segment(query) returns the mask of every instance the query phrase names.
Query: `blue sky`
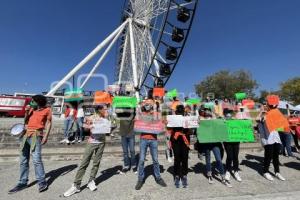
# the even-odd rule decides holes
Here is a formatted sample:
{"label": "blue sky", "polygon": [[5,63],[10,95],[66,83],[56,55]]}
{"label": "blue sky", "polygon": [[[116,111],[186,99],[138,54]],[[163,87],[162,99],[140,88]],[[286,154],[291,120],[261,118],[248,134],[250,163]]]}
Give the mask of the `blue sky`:
{"label": "blue sky", "polygon": [[[260,83],[260,89],[278,89],[279,83],[300,74],[300,0],[200,0],[190,36],[183,54],[173,75],[166,88],[176,88],[181,91],[188,92],[194,92],[194,85],[207,76],[222,69],[236,70],[241,69],[246,69],[252,72],[253,76]],[[0,0],[0,67],[1,71],[0,86],[0,93],[12,93],[16,91],[20,92],[37,93],[48,90],[52,82],[60,79],[82,59],[111,32],[118,26],[120,19],[120,14],[123,4],[123,0],[104,1],[95,0]],[[100,68],[98,72],[108,75],[109,81],[113,83],[113,78],[116,54],[114,49]],[[87,85],[87,89],[102,89],[103,85],[99,80],[93,80]]]}

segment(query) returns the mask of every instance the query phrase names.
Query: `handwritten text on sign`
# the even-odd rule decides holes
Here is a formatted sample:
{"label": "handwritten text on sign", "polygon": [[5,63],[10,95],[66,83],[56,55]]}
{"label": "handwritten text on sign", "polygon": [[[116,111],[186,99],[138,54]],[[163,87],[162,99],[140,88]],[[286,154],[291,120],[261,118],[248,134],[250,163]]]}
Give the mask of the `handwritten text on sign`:
{"label": "handwritten text on sign", "polygon": [[91,130],[92,133],[95,134],[105,134],[110,133],[111,129],[111,122],[109,120],[102,118],[103,119],[95,120],[93,122],[93,128]]}
{"label": "handwritten text on sign", "polygon": [[197,128],[199,127],[199,123],[198,118],[197,116],[191,116],[173,115],[168,115],[167,118],[167,123],[168,121],[167,127],[171,127],[169,128],[175,127],[192,128]]}
{"label": "handwritten text on sign", "polygon": [[231,142],[254,142],[254,138],[252,121],[250,120],[227,120],[226,123],[228,134],[228,141]]}
{"label": "handwritten text on sign", "polygon": [[254,134],[252,122],[251,120],[225,120],[227,121],[221,120],[206,120],[200,122],[200,126],[197,130],[197,136],[200,143],[223,142],[254,142]]}

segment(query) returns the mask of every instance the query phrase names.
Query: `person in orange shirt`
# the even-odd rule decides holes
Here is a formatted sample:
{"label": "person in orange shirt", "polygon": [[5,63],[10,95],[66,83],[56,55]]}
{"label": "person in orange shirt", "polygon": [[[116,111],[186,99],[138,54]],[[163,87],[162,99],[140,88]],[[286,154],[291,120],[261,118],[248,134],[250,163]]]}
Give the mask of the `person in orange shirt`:
{"label": "person in orange shirt", "polygon": [[[39,188],[39,192],[47,191],[48,186],[45,177],[44,165],[43,165],[41,152],[42,146],[47,143],[48,136],[50,132],[52,123],[52,113],[50,108],[46,107],[47,101],[46,97],[40,95],[36,95],[32,97],[31,108],[29,107],[25,108],[27,109],[25,117],[25,121],[26,131],[22,139],[21,149],[20,156],[20,176],[19,183],[14,188],[9,191],[9,195],[15,193],[27,188],[28,179],[29,173],[29,162],[30,154],[32,155],[36,178],[38,183]],[[44,129],[47,131],[44,133]]]}
{"label": "person in orange shirt", "polygon": [[[144,164],[146,156],[147,148],[149,147],[153,162],[153,167],[155,179],[157,183],[158,184],[163,187],[167,186],[160,174],[160,166],[158,160],[158,146],[157,135],[152,133],[142,133],[140,137],[140,157],[138,165],[138,181],[135,187],[136,190],[140,190],[142,187],[144,183],[145,174],[144,173]],[[148,96],[147,100],[144,101],[141,106],[141,111],[143,115],[145,115],[150,118],[155,118],[157,113],[156,111],[155,113],[155,103],[152,96],[151,92]]]}

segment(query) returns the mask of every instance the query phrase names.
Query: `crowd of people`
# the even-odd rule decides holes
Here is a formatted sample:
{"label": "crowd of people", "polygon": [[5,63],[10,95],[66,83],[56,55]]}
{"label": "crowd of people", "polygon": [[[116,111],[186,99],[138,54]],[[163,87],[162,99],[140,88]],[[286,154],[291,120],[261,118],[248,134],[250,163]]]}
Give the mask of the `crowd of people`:
{"label": "crowd of people", "polygon": [[[95,128],[95,124],[104,119],[112,120],[110,114],[115,112],[120,124],[119,133],[121,137],[124,164],[120,175],[132,170],[137,176],[136,190],[140,190],[145,182],[145,163],[148,147],[153,161],[153,173],[157,184],[163,187],[168,187],[160,173],[160,167],[158,157],[158,134],[149,132],[139,134],[139,158],[136,160],[135,143],[136,134],[134,130],[135,119],[143,115],[147,120],[160,119],[167,125],[166,115],[197,116],[201,126],[201,120],[222,119],[236,119],[243,120],[252,119],[247,108],[238,103],[232,103],[228,99],[218,100],[208,100],[200,105],[192,105],[184,103],[175,97],[167,103],[163,98],[155,98],[151,93],[135,108],[127,108],[117,112],[107,111],[111,108],[106,105],[95,105],[95,113],[85,118],[83,110],[79,105],[68,107],[65,113],[65,130],[63,143],[69,143],[71,126],[76,125],[75,138],[79,143],[84,139],[83,128],[90,130],[83,157],[71,187],[64,194],[65,198],[80,192],[81,181],[92,159],[93,163],[87,187],[94,192],[97,188],[95,181],[105,146],[105,134],[98,134],[99,129]],[[46,107],[45,97],[38,95],[33,97],[34,107],[29,108],[25,117],[25,121],[27,128],[23,135],[20,165],[21,170],[19,183],[9,191],[10,195],[27,187],[29,168],[29,155],[33,154],[33,161],[40,192],[46,191],[47,187],[41,153],[41,146],[46,143],[51,127],[51,110]],[[276,103],[268,102],[260,107],[260,112],[256,119],[258,133],[264,148],[264,157],[263,176],[270,181],[274,180],[269,171],[270,163],[274,164],[275,175],[280,181],[286,180],[280,173],[279,164],[279,154],[287,152],[287,156],[294,156],[291,150],[291,138],[295,138],[295,144],[298,145],[298,139],[295,135],[295,129],[288,123],[288,116],[284,116],[278,109]],[[198,139],[193,148],[198,151],[199,155],[205,157],[207,178],[210,185],[214,183],[211,159],[211,151],[215,156],[217,170],[221,178],[221,182],[228,187],[232,187],[230,182],[231,174],[238,182],[242,182],[242,178],[239,172],[239,158],[240,142],[226,142],[202,143]],[[188,187],[188,168],[189,153],[192,145],[190,137],[196,133],[195,128],[171,127],[165,127],[166,155],[169,162],[174,162],[174,184],[176,188],[183,187]],[[225,165],[222,163],[225,150],[226,156]]]}

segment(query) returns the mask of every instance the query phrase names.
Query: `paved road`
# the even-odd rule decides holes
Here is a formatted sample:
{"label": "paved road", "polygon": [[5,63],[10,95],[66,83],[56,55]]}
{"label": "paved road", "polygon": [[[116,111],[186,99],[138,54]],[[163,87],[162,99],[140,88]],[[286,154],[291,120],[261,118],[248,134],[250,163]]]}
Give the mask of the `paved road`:
{"label": "paved road", "polygon": [[[191,170],[188,176],[189,182],[189,187],[185,189],[181,188],[177,189],[174,187],[171,173],[172,169],[172,163],[168,163],[162,154],[159,158],[161,166],[162,176],[168,184],[168,188],[162,188],[156,184],[151,174],[152,170],[150,166],[146,167],[148,177],[144,186],[140,191],[135,191],[134,187],[137,179],[137,175],[131,172],[124,175],[117,174],[117,170],[121,168],[122,162],[121,158],[117,156],[105,156],[102,161],[98,179],[97,177],[98,191],[92,192],[83,187],[82,192],[73,196],[68,198],[74,200],[80,199],[84,200],[95,199],[142,199],[146,200],[157,199],[237,199],[270,199],[274,200],[291,199],[300,199],[300,160],[295,158],[289,158],[281,157],[281,162],[284,166],[281,167],[282,175],[288,179],[284,182],[275,179],[272,183],[264,179],[261,175],[261,164],[263,153],[243,153],[240,158],[241,164],[241,173],[243,180],[242,184],[232,180],[233,188],[227,188],[216,180],[214,185],[209,185],[204,175],[204,162],[199,160],[196,154],[191,154],[189,162]],[[0,182],[1,200],[12,200],[21,199],[19,200],[37,199],[50,200],[65,199],[62,195],[70,186],[74,178],[77,168],[78,161],[46,161],[45,165],[47,173],[48,181],[50,185],[49,190],[43,193],[38,194],[36,185],[32,184],[32,187],[13,195],[8,195],[7,192],[17,181],[19,168],[17,162],[10,162],[0,163]],[[31,181],[34,180],[34,175],[32,165],[31,168]],[[150,156],[148,154],[149,161],[146,162],[146,166],[151,164]],[[84,184],[88,181],[85,179]]]}

